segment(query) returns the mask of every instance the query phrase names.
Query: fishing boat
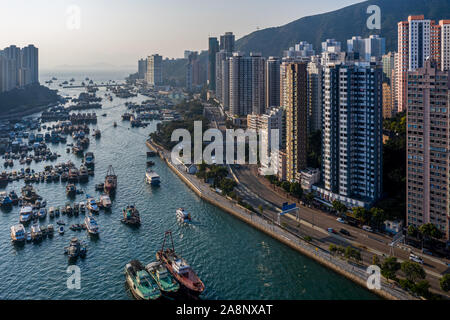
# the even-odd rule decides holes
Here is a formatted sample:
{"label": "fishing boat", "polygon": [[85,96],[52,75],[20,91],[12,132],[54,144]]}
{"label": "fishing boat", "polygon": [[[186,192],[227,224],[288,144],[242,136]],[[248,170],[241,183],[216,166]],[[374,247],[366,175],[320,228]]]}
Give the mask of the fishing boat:
{"label": "fishing boat", "polygon": [[86,206],[84,202],[80,202],[79,205],[79,212],[81,213],[85,213],[86,211]]}
{"label": "fishing boat", "polygon": [[77,169],[75,168],[70,168],[69,171],[68,177],[68,181],[73,182],[78,182],[79,178],[79,173]]}
{"label": "fishing boat", "polygon": [[[205,287],[203,283],[194,271],[184,259],[176,254],[174,247],[172,235],[172,231],[167,231],[165,234],[164,241],[161,250],[156,253],[157,260],[161,261],[167,269],[175,278],[187,291],[190,295],[197,296],[201,294],[204,291]],[[170,237],[172,248],[165,248],[165,244],[168,237]]]}
{"label": "fishing boat", "polygon": [[176,210],[176,214],[177,218],[180,222],[188,223],[191,222],[191,215],[187,212],[186,212],[184,208],[180,208]]}
{"label": "fishing boat", "polygon": [[111,205],[112,205],[110,197],[106,194],[102,194],[104,195],[101,195],[99,200],[100,204],[103,209],[107,210],[111,209]]}
{"label": "fishing boat", "polygon": [[84,160],[84,164],[87,166],[93,166],[95,163],[95,158],[93,152],[87,152],[85,155]]}
{"label": "fishing boat", "polygon": [[107,176],[106,174],[104,185],[104,189],[105,193],[109,194],[109,195],[113,194],[116,190],[117,186],[117,177],[115,174],[113,167],[111,165],[108,167]]}
{"label": "fishing boat", "polygon": [[97,129],[96,131],[95,129],[93,136],[98,139],[99,138],[101,137],[101,131]]}
{"label": "fishing boat", "polygon": [[27,223],[30,221],[31,221],[33,214],[33,210],[31,206],[27,205],[28,206],[23,206],[20,210],[19,217],[19,221],[22,223]]}
{"label": "fishing boat", "polygon": [[69,259],[70,260],[74,260],[79,257],[85,257],[86,255],[87,250],[86,245],[75,237],[70,240],[69,246],[64,248],[64,252],[68,255]]}
{"label": "fishing boat", "polygon": [[54,207],[50,207],[48,213],[49,211],[49,216],[52,220],[55,216],[55,209]]}
{"label": "fishing boat", "polygon": [[54,226],[51,224],[50,223],[47,227],[47,232],[50,238],[51,236],[52,238],[54,231]]}
{"label": "fishing boat", "polygon": [[33,204],[39,197],[34,189],[31,185],[26,185],[21,189],[22,193],[22,197],[23,201],[28,202]]}
{"label": "fishing boat", "polygon": [[127,283],[133,296],[139,300],[156,300],[161,297],[161,292],[158,287],[157,283],[155,281],[146,270],[142,264],[137,260],[133,260],[125,266],[124,271]]}
{"label": "fishing boat", "polygon": [[9,194],[9,196],[11,200],[13,205],[17,205],[19,201],[19,199],[15,191],[13,189]]}
{"label": "fishing boat", "polygon": [[97,235],[99,234],[99,230],[98,225],[96,221],[92,215],[88,214],[85,218],[85,222],[86,228],[89,234],[93,235]]}
{"label": "fishing boat", "polygon": [[39,224],[36,223],[31,226],[31,231],[30,229],[32,240],[34,241],[38,241],[42,239],[42,232],[40,227]]}
{"label": "fishing boat", "polygon": [[70,216],[72,216],[73,212],[73,209],[70,203],[68,201],[65,206],[65,210],[67,215]]}
{"label": "fishing boat", "polygon": [[41,219],[45,219],[47,215],[47,210],[45,208],[41,208],[38,213],[38,218]]}
{"label": "fishing boat", "polygon": [[18,225],[11,226],[11,240],[14,242],[24,242],[26,238],[26,232],[24,227],[23,224],[16,224]]}
{"label": "fishing boat", "polygon": [[152,277],[156,282],[162,294],[166,296],[172,297],[179,291],[180,287],[179,283],[175,279],[168,271],[161,262],[152,262],[146,266],[146,270]]}
{"label": "fishing boat", "polygon": [[13,204],[12,200],[11,199],[7,194],[6,196],[6,192],[2,192],[2,194],[0,196],[0,206],[3,208],[11,208]]}
{"label": "fishing boat", "polygon": [[99,208],[94,198],[88,196],[87,194],[87,204],[86,206],[88,210],[92,213],[97,214],[99,213]]}
{"label": "fishing boat", "polygon": [[157,173],[150,169],[149,168],[146,172],[146,181],[147,183],[152,185],[153,186],[159,186],[161,181],[160,182],[160,177]]}
{"label": "fishing boat", "polygon": [[139,212],[135,207],[134,205],[130,205],[126,207],[128,208],[123,209],[123,217],[121,221],[126,224],[132,225],[136,225],[136,226],[140,225],[141,221]]}
{"label": "fishing boat", "polygon": [[76,190],[77,192],[76,186],[73,184],[68,184],[66,187],[66,195],[70,197],[74,197],[76,194]]}

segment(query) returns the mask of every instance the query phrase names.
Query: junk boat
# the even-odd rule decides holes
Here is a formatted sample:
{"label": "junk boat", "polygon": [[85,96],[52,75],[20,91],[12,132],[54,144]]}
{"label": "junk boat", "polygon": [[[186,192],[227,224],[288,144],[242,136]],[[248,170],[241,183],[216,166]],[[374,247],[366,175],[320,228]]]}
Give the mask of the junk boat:
{"label": "junk boat", "polygon": [[172,297],[179,291],[180,287],[179,283],[175,279],[168,271],[161,262],[152,262],[145,267],[147,271],[153,278],[156,282],[160,290],[164,295]]}
{"label": "junk boat", "polygon": [[27,205],[28,206],[23,206],[20,210],[19,220],[21,223],[25,223],[30,222],[33,216],[33,209],[32,207]]}
{"label": "junk boat", "polygon": [[94,198],[88,196],[87,194],[87,204],[86,206],[88,210],[92,213],[97,214],[99,213],[99,208]]}
{"label": "junk boat", "polygon": [[176,210],[176,214],[177,218],[180,222],[188,223],[191,222],[191,215],[182,208],[180,208]]}
{"label": "junk boat", "polygon": [[85,218],[85,223],[88,233],[92,235],[97,235],[99,234],[99,230],[98,225],[96,221],[92,215],[88,214]]}
{"label": "junk boat", "polygon": [[107,174],[105,178],[104,189],[105,193],[109,194],[109,195],[113,194],[116,190],[117,186],[117,177],[115,174],[113,167],[110,165],[108,168]]}
{"label": "junk boat", "polygon": [[101,195],[99,200],[100,204],[103,209],[107,210],[111,209],[111,201],[110,197],[106,194],[102,194],[104,195]]}
{"label": "junk boat", "polygon": [[146,270],[142,264],[137,260],[133,260],[125,266],[124,271],[127,283],[133,296],[139,300],[156,300],[161,297],[161,293],[156,282]]}
{"label": "junk boat", "polygon": [[160,182],[160,177],[157,173],[150,169],[149,168],[146,172],[146,182],[154,186],[159,186],[161,181]]}
{"label": "junk boat", "polygon": [[18,225],[11,226],[11,240],[14,242],[24,242],[26,238],[26,232],[24,226],[21,224],[16,224]]}
{"label": "junk boat", "polygon": [[[170,230],[165,233],[164,241],[161,250],[156,253],[157,260],[161,261],[167,269],[183,287],[187,290],[190,295],[196,296],[200,295],[204,291],[205,287],[203,283],[194,271],[183,258],[178,256],[175,252],[174,247],[172,233]],[[165,248],[166,240],[169,236],[170,237],[172,248]]]}
{"label": "junk boat", "polygon": [[39,224],[36,223],[31,226],[31,237],[33,241],[38,241],[42,239],[42,232],[40,227]]}
{"label": "junk boat", "polygon": [[123,209],[123,218],[121,221],[126,224],[132,225],[136,225],[137,226],[141,224],[141,220],[140,217],[139,212],[135,207],[134,205],[130,205],[125,209]]}
{"label": "junk boat", "polygon": [[87,152],[85,155],[84,160],[84,164],[87,166],[93,166],[95,163],[95,158],[93,153],[91,152]]}
{"label": "junk boat", "polygon": [[69,246],[64,248],[64,252],[68,255],[69,259],[70,260],[74,260],[79,257],[85,258],[84,257],[86,256],[86,252],[87,250],[86,245],[75,237],[71,239]]}

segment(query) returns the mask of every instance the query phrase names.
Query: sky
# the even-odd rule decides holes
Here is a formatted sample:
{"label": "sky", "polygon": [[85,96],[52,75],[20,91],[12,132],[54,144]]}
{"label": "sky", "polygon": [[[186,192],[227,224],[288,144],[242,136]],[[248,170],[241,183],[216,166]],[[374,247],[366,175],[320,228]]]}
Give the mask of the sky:
{"label": "sky", "polygon": [[283,25],[302,17],[331,11],[362,1],[360,0],[290,0],[279,1],[271,0],[42,0],[0,0],[0,49],[13,44],[22,47],[32,43],[39,48],[39,61],[41,70],[60,69],[66,66],[113,66],[119,68],[135,66],[139,58],[155,53],[171,58],[183,57],[184,50],[206,50],[209,36],[219,36],[228,31],[233,31],[237,39],[259,29]]}

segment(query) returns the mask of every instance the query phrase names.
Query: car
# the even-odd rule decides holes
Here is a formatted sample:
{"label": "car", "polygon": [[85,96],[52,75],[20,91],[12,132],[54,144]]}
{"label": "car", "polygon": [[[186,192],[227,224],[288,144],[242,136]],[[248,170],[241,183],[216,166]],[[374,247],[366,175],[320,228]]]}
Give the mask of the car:
{"label": "car", "polygon": [[336,234],[336,231],[332,228],[328,228],[327,230],[329,233]]}
{"label": "car", "polygon": [[341,219],[340,217],[335,220],[338,221],[340,223],[346,224],[346,222],[342,217]]}
{"label": "car", "polygon": [[430,250],[424,249],[422,249],[422,253],[432,256],[433,256],[433,254]]}
{"label": "car", "polygon": [[369,226],[365,225],[361,228],[364,230],[369,232],[373,232],[373,229]]}
{"label": "car", "polygon": [[411,253],[409,257],[409,261],[410,260],[417,263],[421,264],[425,263],[423,261],[423,259],[416,255]]}
{"label": "car", "polygon": [[350,236],[350,232],[345,229],[341,229],[340,232],[342,234],[348,236]]}

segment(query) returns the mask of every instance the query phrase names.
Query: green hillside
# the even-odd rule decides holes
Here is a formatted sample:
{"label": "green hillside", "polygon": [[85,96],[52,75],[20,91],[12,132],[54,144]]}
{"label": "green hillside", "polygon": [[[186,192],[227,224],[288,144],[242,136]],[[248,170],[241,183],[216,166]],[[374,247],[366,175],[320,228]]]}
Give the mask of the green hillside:
{"label": "green hillside", "polygon": [[[386,51],[397,50],[397,22],[407,19],[408,15],[424,14],[426,18],[438,20],[450,17],[450,0],[370,0],[327,13],[305,17],[280,27],[268,28],[254,32],[236,41],[236,47],[239,51],[248,52],[260,52],[265,56],[280,56],[284,50],[303,40],[313,44],[316,52],[320,52],[321,42],[328,38],[334,38],[339,41],[343,42],[343,49],[346,49],[345,41],[355,35],[367,36],[371,34],[379,34],[386,38]],[[366,12],[369,5],[378,5],[381,10],[381,30],[369,30],[365,24],[369,16]]]}

